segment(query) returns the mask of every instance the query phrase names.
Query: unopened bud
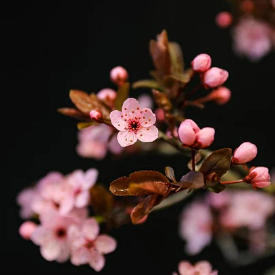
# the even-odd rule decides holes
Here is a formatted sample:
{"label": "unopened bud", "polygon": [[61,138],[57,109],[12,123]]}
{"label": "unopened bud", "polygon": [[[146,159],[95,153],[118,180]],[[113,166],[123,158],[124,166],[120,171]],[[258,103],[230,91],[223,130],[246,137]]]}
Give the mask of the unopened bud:
{"label": "unopened bud", "polygon": [[127,81],[128,77],[128,73],[127,70],[120,66],[118,66],[114,68],[110,71],[110,78],[112,82],[119,86],[120,86]]}
{"label": "unopened bud", "polygon": [[195,72],[199,72],[201,73],[207,71],[211,66],[211,57],[207,54],[199,54],[199,55],[195,57],[193,61],[191,63],[192,67]]}

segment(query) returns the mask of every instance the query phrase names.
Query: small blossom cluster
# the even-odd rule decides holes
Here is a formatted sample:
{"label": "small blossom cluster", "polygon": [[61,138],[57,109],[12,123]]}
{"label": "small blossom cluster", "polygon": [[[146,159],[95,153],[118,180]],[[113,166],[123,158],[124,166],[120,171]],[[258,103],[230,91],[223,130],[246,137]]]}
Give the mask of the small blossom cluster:
{"label": "small blossom cluster", "polygon": [[[89,264],[94,270],[99,271],[104,267],[105,260],[103,255],[114,251],[116,247],[116,241],[111,237],[104,234],[99,234],[99,223],[93,218],[88,217],[88,205],[90,201],[90,190],[96,182],[98,174],[97,169],[90,169],[85,172],[77,170],[66,176],[56,172],[51,172],[39,181],[35,187],[29,188],[22,191],[17,197],[17,201],[21,208],[21,217],[24,219],[32,219],[37,222],[27,221],[22,224],[19,230],[20,235],[25,239],[33,241],[36,245],[40,246],[40,251],[42,256],[49,261],[65,262],[70,258],[73,265]],[[37,216],[40,223],[35,220]]]}
{"label": "small blossom cluster", "polygon": [[[190,204],[186,206],[181,215],[179,233],[182,239],[186,240],[186,252],[190,254],[197,254],[206,246],[210,244],[213,238],[218,236],[223,237],[222,232],[234,235],[238,235],[241,229],[245,228],[248,230],[247,241],[251,249],[255,251],[256,248],[254,244],[259,236],[264,234],[265,238],[262,238],[261,247],[267,248],[267,228],[266,224],[269,218],[275,215],[275,199],[270,195],[258,192],[248,191],[225,191],[219,194],[210,193],[204,198],[197,199]],[[266,251],[262,248],[262,252]]]}
{"label": "small blossom cluster", "polygon": [[[194,265],[187,261],[181,261],[178,266],[178,268],[179,275],[218,275],[218,271],[214,270],[214,272],[210,263],[206,261],[202,261],[198,262]],[[171,275],[178,275],[178,273],[175,272]]]}
{"label": "small blossom cluster", "polygon": [[[275,13],[275,7],[272,0],[263,1],[247,0],[242,1],[235,1],[235,10],[239,11],[234,15],[232,13],[225,11],[218,13],[216,17],[216,23],[221,28],[227,28],[232,25],[233,48],[238,55],[245,56],[252,61],[258,61],[270,52],[275,46],[274,40],[275,32],[275,27],[273,18]],[[236,24],[232,24],[234,20]]]}

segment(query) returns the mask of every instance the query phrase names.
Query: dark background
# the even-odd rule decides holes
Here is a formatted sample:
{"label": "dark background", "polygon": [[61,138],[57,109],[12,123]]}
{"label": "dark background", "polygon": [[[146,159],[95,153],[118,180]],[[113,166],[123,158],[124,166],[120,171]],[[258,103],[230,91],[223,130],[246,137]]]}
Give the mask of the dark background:
{"label": "dark background", "polygon": [[[115,178],[139,169],[156,169],[162,172],[166,165],[174,166],[179,176],[186,171],[186,160],[179,157],[159,157],[152,155],[114,161],[109,156],[101,162],[79,158],[74,149],[77,141],[75,121],[60,115],[55,110],[60,107],[72,106],[68,97],[69,89],[76,88],[91,92],[96,92],[105,87],[114,87],[109,80],[109,70],[115,66],[121,65],[129,71],[131,82],[147,77],[152,65],[148,50],[148,42],[164,29],[168,31],[170,40],[179,42],[183,49],[187,66],[196,55],[202,52],[210,54],[214,65],[228,70],[230,75],[226,85],[232,90],[233,95],[230,103],[222,107],[210,103],[204,111],[197,109],[190,109],[186,114],[202,126],[213,126],[216,130],[216,139],[212,148],[230,147],[235,148],[244,141],[250,141],[258,145],[259,153],[253,164],[272,167],[274,137],[272,133],[274,125],[274,69],[275,53],[270,54],[257,63],[251,63],[245,59],[237,58],[232,51],[230,31],[219,29],[215,24],[215,16],[219,11],[230,8],[226,2],[221,0],[201,1],[196,0],[166,1],[146,1],[89,1],[84,6],[78,2],[51,5],[47,2],[11,3],[2,10],[2,64],[4,80],[1,86],[3,119],[4,123],[1,134],[7,140],[2,143],[5,158],[3,168],[4,176],[2,198],[7,212],[6,233],[3,237],[5,246],[1,245],[2,258],[7,265],[7,271],[12,273],[41,272],[96,273],[87,266],[76,267],[68,263],[62,264],[46,262],[41,256],[38,247],[20,238],[18,228],[21,224],[15,199],[20,190],[42,177],[49,171],[56,170],[67,173],[77,168],[86,169],[93,166],[100,170],[99,180],[107,185]],[[164,211],[152,214],[144,225],[136,226],[128,225],[111,233],[118,240],[118,249],[107,257],[107,263],[101,274],[170,274],[177,269],[178,261],[187,259],[193,262],[203,259],[211,261],[220,274],[243,274],[257,275],[271,265],[272,258],[260,261],[249,267],[237,268],[230,267],[222,257],[214,243],[196,257],[189,257],[183,251],[184,243],[178,236],[178,217],[185,203],[181,203]],[[131,94],[136,97],[141,91],[136,91]]]}

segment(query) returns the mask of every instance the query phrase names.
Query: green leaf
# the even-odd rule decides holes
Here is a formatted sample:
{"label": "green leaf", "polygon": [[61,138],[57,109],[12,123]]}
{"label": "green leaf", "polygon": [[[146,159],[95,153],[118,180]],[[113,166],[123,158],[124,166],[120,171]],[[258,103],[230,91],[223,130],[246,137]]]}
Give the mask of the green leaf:
{"label": "green leaf", "polygon": [[212,173],[216,173],[218,175],[217,176],[221,177],[230,169],[231,163],[232,150],[229,148],[222,148],[224,149],[217,150],[215,151],[204,160],[201,166],[200,171],[202,173],[206,176]]}
{"label": "green leaf", "polygon": [[225,190],[226,188],[226,186],[222,184],[219,183],[214,186],[208,186],[207,189],[213,192],[218,193],[219,193]]}
{"label": "green leaf", "polygon": [[195,189],[199,189],[204,187],[205,186],[203,174],[201,172],[195,171],[191,171],[189,172],[181,178],[180,182],[170,184],[175,185],[184,188]]}
{"label": "green leaf", "polygon": [[166,88],[167,87],[173,87],[176,82],[180,82],[184,84],[188,83],[190,80],[190,75],[185,73],[179,74],[173,73],[175,74],[165,76],[163,82]]}
{"label": "green leaf", "polygon": [[133,83],[132,87],[135,89],[139,88],[143,88],[158,89],[163,90],[163,86],[162,88],[161,86],[157,81],[153,80],[141,80],[139,81],[138,81],[134,83]]}
{"label": "green leaf", "polygon": [[171,62],[171,69],[172,73],[181,74],[183,74],[184,70],[184,65],[183,56],[181,48],[179,44],[174,42],[170,42],[169,45],[169,50]]}
{"label": "green leaf", "polygon": [[128,97],[130,89],[130,84],[131,83],[127,82],[125,83],[119,87],[115,101],[115,109],[117,110],[121,110],[124,102]]}
{"label": "green leaf", "polygon": [[173,182],[177,182],[175,176],[174,169],[171,167],[167,166],[166,168],[165,166],[165,173],[166,177],[173,181]]}

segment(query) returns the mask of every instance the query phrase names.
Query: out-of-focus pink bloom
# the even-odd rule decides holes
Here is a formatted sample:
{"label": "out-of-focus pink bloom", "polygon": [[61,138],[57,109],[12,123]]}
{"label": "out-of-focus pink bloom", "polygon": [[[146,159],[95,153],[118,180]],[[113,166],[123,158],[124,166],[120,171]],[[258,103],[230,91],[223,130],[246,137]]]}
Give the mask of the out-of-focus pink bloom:
{"label": "out-of-focus pink bloom", "polygon": [[155,111],[156,117],[158,122],[163,122],[165,119],[165,115],[163,109],[159,108],[158,107]]}
{"label": "out-of-focus pink bloom", "polygon": [[263,188],[269,186],[271,182],[270,181],[270,176],[268,168],[264,167],[252,167],[249,172],[249,175],[245,177],[245,182],[250,183],[252,184],[254,188]]}
{"label": "out-of-focus pink bloom", "polygon": [[144,109],[142,108],[147,108],[152,109],[153,107],[153,102],[152,97],[147,94],[143,94],[141,95],[137,98],[137,99],[139,103],[141,108]]}
{"label": "out-of-focus pink bloom", "polygon": [[221,86],[211,92],[207,97],[208,99],[216,102],[217,104],[222,105],[226,103],[230,100],[231,96],[231,91],[227,88],[223,86]]}
{"label": "out-of-focus pink bloom", "polygon": [[62,216],[56,211],[52,210],[45,213],[41,216],[41,223],[33,232],[30,238],[35,244],[40,246],[40,251],[42,255],[46,260],[51,261],[55,260],[59,262],[64,262],[68,260],[70,255],[70,250],[68,242],[68,230],[69,226],[76,223],[76,220],[71,218],[70,216]]}
{"label": "out-of-focus pink bloom", "polygon": [[108,106],[112,107],[114,104],[115,99],[117,95],[116,91],[115,91],[112,89],[106,88],[101,90],[97,93],[97,97],[101,100],[105,102]]}
{"label": "out-of-focus pink bloom", "polygon": [[79,131],[78,136],[79,143],[77,146],[77,152],[80,156],[85,157],[94,158],[99,160],[102,159],[106,156],[108,149],[115,154],[120,154],[123,150],[121,146],[119,145],[115,136],[109,141],[109,139],[112,133],[112,128],[104,124],[94,125]]}
{"label": "out-of-focus pink bloom", "polygon": [[202,73],[208,70],[211,66],[211,57],[207,54],[199,54],[199,55],[195,57],[193,61],[191,63],[192,67],[195,72],[198,72]]}
{"label": "out-of-focus pink bloom", "polygon": [[224,11],[219,13],[218,13],[216,17],[216,24],[221,28],[227,28],[231,25],[233,20],[232,15],[231,13]]}
{"label": "out-of-focus pink bloom", "polygon": [[248,57],[252,61],[256,61],[260,59],[264,56],[270,51],[272,47],[271,30],[269,26],[266,23],[249,18],[241,20],[236,26],[233,32],[234,42],[234,48],[236,52],[240,55],[244,55]]}
{"label": "out-of-focus pink bloom", "polygon": [[236,192],[232,192],[227,209],[222,213],[220,217],[222,225],[229,228],[233,228],[247,227],[253,230],[259,229],[263,227],[266,223],[266,219],[275,212],[274,205],[275,207],[275,202],[273,198],[269,195],[263,193],[250,191],[240,191]]}
{"label": "out-of-focus pink bloom", "polygon": [[134,144],[138,139],[143,142],[152,142],[158,138],[158,129],[153,125],[156,121],[156,117],[152,110],[148,108],[141,108],[139,103],[136,99],[132,98],[128,98],[123,104],[122,108],[122,112],[116,110],[111,112],[110,117],[112,125],[119,131],[117,138],[120,145],[124,147]]}
{"label": "out-of-focus pink bloom", "polygon": [[180,126],[178,131],[179,137],[183,144],[188,147],[193,148],[199,149],[208,147],[213,143],[214,139],[215,130],[213,128],[207,127],[200,129],[196,123],[192,120],[190,119],[186,119],[186,120],[182,122]]}
{"label": "out-of-focus pink bloom", "polygon": [[[206,261],[202,261],[198,262],[194,265],[190,264],[190,262],[186,261],[181,261],[178,266],[178,270],[180,275],[216,275],[219,273],[215,270],[213,271],[210,263]],[[178,273],[173,273],[176,274]]]}
{"label": "out-of-focus pink bloom", "polygon": [[82,208],[86,206],[89,202],[90,196],[89,190],[96,182],[98,175],[98,171],[95,169],[88,169],[85,173],[81,170],[75,170],[72,174],[68,175],[63,187],[63,198],[60,204],[60,213],[64,215],[69,213],[74,207],[78,208]]}
{"label": "out-of-focus pink bloom", "polygon": [[89,264],[94,270],[99,271],[104,267],[105,263],[105,259],[103,255],[113,252],[116,248],[117,245],[115,239],[107,235],[103,234],[99,235],[99,226],[95,219],[91,218],[84,221],[82,225],[74,225],[70,226],[68,234],[69,236],[70,246],[72,251],[71,262],[75,265]]}
{"label": "out-of-focus pink bloom", "polygon": [[103,120],[103,117],[101,113],[95,110],[91,110],[90,114],[90,118],[95,121],[100,122],[104,121]]}
{"label": "out-of-focus pink bloom", "polygon": [[37,190],[34,188],[28,188],[23,190],[18,194],[17,198],[17,202],[21,208],[20,210],[20,214],[21,218],[26,219],[30,218],[34,213],[32,205],[33,201],[37,195]]}
{"label": "out-of-focus pink bloom", "polygon": [[202,75],[202,81],[205,87],[208,88],[214,88],[223,84],[227,79],[229,75],[229,73],[225,70],[221,69],[217,67],[212,67],[204,73]]}
{"label": "out-of-focus pink bloom", "polygon": [[34,224],[36,223],[29,221],[27,221],[25,222],[21,225],[19,229],[19,233],[24,239],[29,240],[31,235],[32,235],[33,231],[36,229],[37,225],[38,224]]}
{"label": "out-of-focus pink bloom", "polygon": [[217,209],[220,210],[227,206],[230,202],[230,198],[231,198],[230,194],[227,192],[226,191],[219,193],[219,194],[211,192],[208,193],[206,198],[206,202],[212,207]]}
{"label": "out-of-focus pink bloom", "polygon": [[257,149],[256,145],[249,142],[245,142],[241,144],[234,152],[232,160],[232,163],[237,164],[244,164],[251,161],[252,160],[256,157],[257,153]]}
{"label": "out-of-focus pink bloom", "polygon": [[114,68],[110,71],[110,77],[111,81],[119,86],[123,84],[128,78],[128,73],[125,68],[121,67],[122,66],[118,66]]}
{"label": "out-of-focus pink bloom", "polygon": [[249,232],[249,237],[248,235],[250,249],[256,254],[263,254],[266,252],[268,241],[267,230],[265,227],[258,230],[253,230]]}
{"label": "out-of-focus pink bloom", "polygon": [[186,207],[183,212],[181,217],[180,224],[179,234],[186,242],[186,251],[190,254],[195,254],[199,253],[202,249],[210,243],[212,239],[212,225],[213,221],[211,213],[209,207],[203,202],[195,201]]}

